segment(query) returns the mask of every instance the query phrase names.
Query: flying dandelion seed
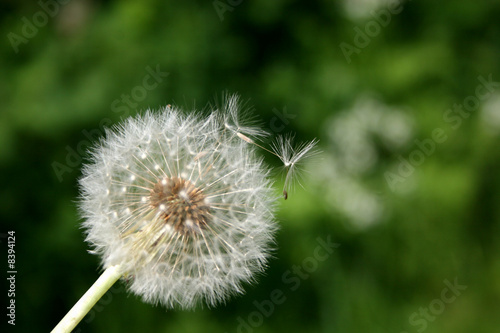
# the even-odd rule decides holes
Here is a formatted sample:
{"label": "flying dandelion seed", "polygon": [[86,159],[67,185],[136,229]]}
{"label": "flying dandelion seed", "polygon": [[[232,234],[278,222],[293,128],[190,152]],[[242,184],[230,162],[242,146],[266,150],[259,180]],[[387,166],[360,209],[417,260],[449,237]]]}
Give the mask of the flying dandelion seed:
{"label": "flying dandelion seed", "polygon": [[285,201],[288,197],[288,194],[295,181],[302,186],[300,181],[304,171],[303,162],[319,154],[320,152],[316,147],[318,140],[313,140],[309,142],[303,142],[296,146],[293,145],[293,135],[288,135],[286,136],[278,136],[271,146],[272,153],[280,158],[284,165],[285,171],[285,179],[283,189],[283,194]]}
{"label": "flying dandelion seed", "polygon": [[[268,135],[264,130],[254,126],[247,115],[240,116],[239,97],[226,95],[224,106],[205,117],[199,114],[184,115],[179,109],[169,106],[158,112],[145,112],[106,132],[106,136],[92,152],[91,162],[84,167],[80,183],[81,191],[80,210],[85,220],[82,225],[93,253],[101,257],[104,273],[55,328],[53,332],[70,332],[110,286],[121,277],[127,279],[129,290],[151,304],[161,304],[167,307],[192,308],[201,302],[213,306],[226,300],[230,295],[243,292],[242,283],[253,281],[256,273],[264,271],[277,227],[274,217],[276,199],[269,176],[270,170],[255,153],[255,147],[266,149],[251,139]],[[271,152],[279,157],[288,169],[285,185],[286,189],[304,157],[312,153],[316,140],[293,151],[289,137],[276,146],[277,152]]]}
{"label": "flying dandelion seed", "polygon": [[265,137],[270,134],[260,126],[259,121],[255,118],[251,112],[252,110],[246,103],[242,103],[238,95],[231,95],[227,92],[222,95],[222,104],[216,108],[222,112],[222,120],[226,128],[239,136],[244,140],[250,143],[254,143],[256,142],[248,137],[261,138]]}

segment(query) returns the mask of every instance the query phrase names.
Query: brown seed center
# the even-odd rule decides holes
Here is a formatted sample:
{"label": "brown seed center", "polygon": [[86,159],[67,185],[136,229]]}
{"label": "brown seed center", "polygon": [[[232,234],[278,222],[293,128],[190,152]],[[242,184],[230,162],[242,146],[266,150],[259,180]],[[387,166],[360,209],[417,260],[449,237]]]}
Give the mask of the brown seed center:
{"label": "brown seed center", "polygon": [[201,189],[197,188],[194,184],[189,181],[182,178],[175,177],[171,178],[166,177],[158,181],[150,193],[150,204],[159,211],[162,219],[173,227],[176,231],[185,235],[198,232],[202,229],[206,227],[210,217],[210,208],[205,201],[206,197]]}

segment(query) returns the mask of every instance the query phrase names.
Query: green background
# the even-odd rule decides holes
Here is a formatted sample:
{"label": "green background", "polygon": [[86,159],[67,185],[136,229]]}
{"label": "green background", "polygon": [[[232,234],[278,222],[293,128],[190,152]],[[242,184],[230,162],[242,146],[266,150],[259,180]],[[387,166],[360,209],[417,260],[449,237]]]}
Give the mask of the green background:
{"label": "green background", "polygon": [[[4,1],[0,3],[0,200],[2,257],[6,263],[8,230],[16,232],[16,326],[8,331],[48,332],[100,274],[99,259],[87,252],[76,207],[78,192],[77,182],[87,149],[103,131],[102,127],[143,110],[173,104],[187,109],[201,109],[224,91],[237,92],[254,107],[261,123],[275,134],[296,133],[299,140],[319,138],[322,156],[306,167],[310,175],[279,206],[277,248],[268,268],[245,293],[216,308],[191,311],[170,310],[145,304],[116,284],[77,328],[83,332],[498,332],[500,325],[500,172],[500,84],[480,88],[480,77],[500,82],[500,3],[496,1],[411,1],[392,7],[385,1],[230,1],[196,1],[105,1],[73,0],[63,4],[52,2]],[[154,89],[141,90],[148,66],[169,73]],[[313,259],[319,238],[339,244],[325,260]],[[454,295],[445,288],[455,281],[467,288]],[[470,112],[462,113],[447,110],[471,102]],[[348,44],[357,49],[346,57],[342,49]],[[435,129],[441,130],[441,141],[432,139]],[[388,175],[400,175],[396,182],[387,182]],[[310,273],[292,273],[301,265]],[[265,156],[271,165],[280,166],[271,156]],[[474,100],[478,86],[484,97]],[[282,180],[277,174],[277,196]],[[121,98],[132,94],[129,105]],[[7,301],[7,284],[1,296]]]}

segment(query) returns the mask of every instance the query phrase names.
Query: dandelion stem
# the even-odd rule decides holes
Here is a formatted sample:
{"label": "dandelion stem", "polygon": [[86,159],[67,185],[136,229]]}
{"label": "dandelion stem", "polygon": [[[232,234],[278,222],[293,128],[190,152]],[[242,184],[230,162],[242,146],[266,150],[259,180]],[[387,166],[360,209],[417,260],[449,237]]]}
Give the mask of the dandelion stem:
{"label": "dandelion stem", "polygon": [[53,330],[50,333],[62,333],[71,332],[96,303],[117,280],[121,277],[123,273],[121,270],[119,265],[108,267],[97,280],[72,308]]}

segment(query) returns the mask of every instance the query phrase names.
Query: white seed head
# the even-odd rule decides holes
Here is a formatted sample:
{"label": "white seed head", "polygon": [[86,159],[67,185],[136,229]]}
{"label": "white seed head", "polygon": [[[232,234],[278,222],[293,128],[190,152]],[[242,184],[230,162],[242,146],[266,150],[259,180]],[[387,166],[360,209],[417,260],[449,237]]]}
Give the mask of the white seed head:
{"label": "white seed head", "polygon": [[[91,164],[85,165],[80,183],[82,193],[80,206],[84,219],[83,226],[86,232],[86,240],[101,257],[104,268],[120,264],[130,282],[130,290],[150,303],[160,303],[168,307],[192,308],[201,300],[212,306],[223,301],[232,293],[242,293],[242,283],[252,281],[254,275],[265,267],[276,228],[273,215],[275,199],[268,176],[269,170],[254,154],[254,147],[227,130],[227,122],[236,117],[235,101],[229,98],[231,114],[214,114],[204,118],[197,114],[185,115],[173,107],[131,118],[107,133],[107,137],[93,151]],[[245,129],[255,134],[260,131]]]}

